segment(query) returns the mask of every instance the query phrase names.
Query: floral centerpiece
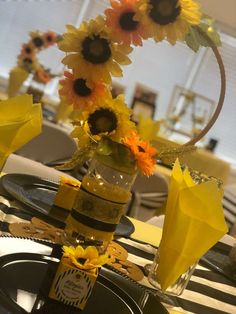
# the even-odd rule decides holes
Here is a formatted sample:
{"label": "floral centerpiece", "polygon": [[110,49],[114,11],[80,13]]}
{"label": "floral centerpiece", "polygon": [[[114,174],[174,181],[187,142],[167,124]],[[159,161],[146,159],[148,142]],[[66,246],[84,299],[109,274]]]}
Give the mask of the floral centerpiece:
{"label": "floral centerpiece", "polygon": [[91,157],[99,144],[99,151],[104,153],[108,150],[103,146],[104,138],[108,138],[117,143],[122,143],[127,146],[140,171],[146,175],[150,175],[154,172],[155,159],[159,157],[156,149],[151,147],[149,143],[140,139],[135,125],[131,120],[132,112],[125,103],[124,95],[120,95],[113,100],[110,91],[112,76],[121,77],[122,73],[121,66],[131,64],[129,55],[133,50],[132,46],[142,46],[142,41],[151,38],[158,42],[166,40],[173,45],[178,41],[184,42],[196,52],[200,46],[208,46],[209,43],[204,36],[209,36],[216,46],[220,45],[219,36],[212,26],[212,20],[200,12],[199,5],[193,0],[111,0],[111,7],[105,10],[104,15],[100,15],[96,18],[87,22],[83,22],[79,28],[69,25],[59,44],[59,48],[67,54],[62,62],[71,70],[65,72],[65,78],[60,81],[61,85],[60,94],[69,105],[73,105],[74,111],[74,122],[75,127],[72,136],[78,140],[79,151],[72,158],[71,165],[82,163],[89,157]]}
{"label": "floral centerpiece", "polygon": [[[135,46],[142,46],[143,40],[152,38],[158,43],[166,39],[172,46],[178,41],[184,42],[196,52],[200,46],[220,46],[219,36],[212,26],[212,20],[201,12],[198,4],[192,0],[111,0],[111,7],[106,9],[104,13],[89,21],[83,22],[79,28],[68,25],[67,30],[58,44],[60,49],[67,54],[61,62],[70,69],[64,73],[65,77],[60,81],[61,87],[59,92],[61,96],[68,105],[73,105],[73,119],[74,129],[71,135],[77,139],[79,148],[66,167],[82,164],[88,159],[94,157],[100,162],[93,164],[88,176],[83,180],[77,202],[67,222],[71,229],[70,236],[78,229],[87,236],[91,236],[95,239],[109,240],[122,212],[113,204],[124,204],[127,197],[114,185],[122,185],[119,174],[115,173],[111,176],[107,173],[101,182],[103,175],[100,171],[102,167],[100,163],[122,173],[122,178],[127,174],[134,174],[139,170],[145,175],[149,176],[153,174],[155,168],[156,160],[162,157],[165,152],[159,151],[148,142],[140,137],[135,123],[131,121],[132,110],[127,107],[123,94],[113,99],[110,90],[113,76],[120,78],[123,74],[121,66],[125,66],[131,63],[129,56]],[[125,186],[130,190],[132,180],[128,178]],[[104,213],[104,208],[109,208],[108,212]],[[96,198],[100,198],[99,203],[95,202]],[[115,208],[118,216],[114,217]],[[94,202],[90,200],[96,195]],[[174,154],[179,153],[177,148]]]}
{"label": "floral centerpiece", "polygon": [[23,44],[22,45],[20,54],[17,57],[17,66],[13,68],[10,72],[10,76],[8,90],[8,94],[10,97],[16,95],[16,94],[22,85],[24,81],[28,78],[29,74],[33,74],[33,79],[37,82],[43,84],[47,84],[55,75],[51,73],[50,69],[43,66],[38,60],[37,55],[43,50],[56,44],[61,37],[52,31],[42,32],[38,31],[30,32],[30,38],[28,42]]}

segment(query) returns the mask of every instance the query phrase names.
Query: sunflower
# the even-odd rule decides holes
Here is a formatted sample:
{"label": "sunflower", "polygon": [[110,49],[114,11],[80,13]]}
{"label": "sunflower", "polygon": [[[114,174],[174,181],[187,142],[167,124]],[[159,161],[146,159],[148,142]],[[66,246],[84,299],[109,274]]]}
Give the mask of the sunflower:
{"label": "sunflower", "polygon": [[156,162],[157,161],[153,158],[156,153],[157,153],[156,148],[150,146],[148,142],[140,140],[139,136],[136,132],[132,132],[131,134],[123,139],[123,144],[129,148],[137,163],[137,165],[141,171],[144,175],[149,176],[153,174],[155,168]]}
{"label": "sunflower", "polygon": [[142,46],[142,38],[144,30],[141,22],[134,20],[134,17],[137,11],[135,5],[137,2],[137,0],[111,0],[111,4],[112,8],[105,9],[106,21],[107,26],[111,28],[113,38],[117,41],[129,45],[132,43],[136,46]]}
{"label": "sunflower", "polygon": [[44,47],[46,48],[55,44],[57,40],[57,35],[56,33],[52,31],[47,31],[49,32],[44,33],[42,37],[43,37]]}
{"label": "sunflower", "polygon": [[153,37],[157,42],[165,39],[174,46],[177,40],[183,40],[187,34],[190,26],[192,25],[196,25],[200,24],[201,14],[199,10],[199,5],[195,1],[191,0],[140,0],[137,4],[138,12],[134,18],[143,23],[145,27],[145,32],[144,37],[147,38]]}
{"label": "sunflower", "polygon": [[25,57],[21,55],[18,56],[18,60],[17,62],[18,66],[24,68],[27,72],[31,72],[37,68],[39,66],[35,57],[36,56],[26,57]]}
{"label": "sunflower", "polygon": [[120,142],[123,137],[133,129],[135,128],[135,124],[130,121],[131,110],[125,104],[123,95],[119,95],[118,97],[114,99],[109,96],[96,104],[90,112],[84,113],[84,117],[88,127],[88,131],[91,136],[96,138],[100,137],[104,135],[110,138],[115,141]]}
{"label": "sunflower", "polygon": [[78,246],[76,247],[72,246],[66,247],[68,246],[63,246],[63,252],[64,250],[63,256],[69,258],[69,259],[73,265],[74,264],[77,268],[87,270],[92,270],[90,269],[98,268],[105,264],[109,261],[108,255],[107,254],[101,255],[99,255],[98,250],[93,246],[89,246],[85,249],[84,250],[82,246]]}
{"label": "sunflower", "polygon": [[34,46],[30,43],[29,44],[27,43],[28,44],[23,44],[22,47],[21,52],[21,56],[24,58],[31,58],[35,57],[36,51]]}
{"label": "sunflower", "polygon": [[59,81],[62,86],[59,92],[61,96],[64,96],[67,103],[69,104],[73,104],[74,108],[79,110],[82,109],[86,109],[91,106],[99,99],[103,98],[110,92],[104,83],[100,81],[96,82],[92,82],[88,80],[83,77],[76,77],[71,72],[65,71],[64,73],[65,79]]}
{"label": "sunflower", "polygon": [[105,24],[105,20],[99,15],[95,20],[91,20],[88,22],[83,22],[80,28],[78,30],[73,26],[67,26],[67,33],[63,34],[63,39],[58,44],[60,49],[66,52],[74,52],[66,56],[62,61],[65,65],[74,70],[75,74],[88,77],[93,81],[98,81],[102,80],[106,83],[111,83],[111,75],[116,76],[122,76],[122,71],[119,64],[126,65],[131,63],[130,59],[126,56],[133,50],[129,45],[113,43],[109,28]]}
{"label": "sunflower", "polygon": [[43,48],[44,44],[44,39],[41,33],[37,31],[38,32],[32,32],[30,33],[31,41],[30,43],[36,48],[40,50],[41,49]]}

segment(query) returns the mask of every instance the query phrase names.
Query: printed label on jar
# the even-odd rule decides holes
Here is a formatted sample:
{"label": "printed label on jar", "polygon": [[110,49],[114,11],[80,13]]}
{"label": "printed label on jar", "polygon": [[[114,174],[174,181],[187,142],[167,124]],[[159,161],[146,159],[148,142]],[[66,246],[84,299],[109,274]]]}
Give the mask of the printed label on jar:
{"label": "printed label on jar", "polygon": [[74,206],[74,210],[84,215],[100,221],[112,224],[118,224],[121,217],[122,216],[125,204],[119,203],[114,202],[106,200],[83,189],[80,189],[76,202]]}

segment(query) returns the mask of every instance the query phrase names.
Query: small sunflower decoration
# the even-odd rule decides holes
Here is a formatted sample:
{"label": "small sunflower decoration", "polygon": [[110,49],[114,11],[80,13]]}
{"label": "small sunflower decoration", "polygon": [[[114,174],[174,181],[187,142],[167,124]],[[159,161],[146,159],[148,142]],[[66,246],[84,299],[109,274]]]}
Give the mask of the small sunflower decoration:
{"label": "small sunflower decoration", "polygon": [[113,38],[118,42],[127,44],[128,45],[132,44],[136,46],[142,46],[142,39],[144,35],[144,27],[140,21],[135,20],[135,16],[137,12],[136,5],[138,0],[112,0],[111,3],[112,8],[105,9],[106,21],[106,25],[111,28]]}
{"label": "small sunflower decoration", "polygon": [[89,137],[99,140],[104,136],[108,137],[113,140],[117,142],[121,142],[121,139],[127,135],[131,130],[135,128],[135,124],[130,120],[131,110],[127,106],[124,101],[124,95],[119,95],[114,99],[109,96],[96,104],[98,105],[94,105],[90,111],[85,111],[83,114],[83,127],[87,132]]}
{"label": "small sunflower decoration", "polygon": [[37,49],[42,49],[44,46],[44,38],[42,33],[38,31],[34,32],[31,32],[30,35],[31,39],[30,43]]}
{"label": "small sunflower decoration", "polygon": [[156,148],[150,146],[150,145],[148,141],[142,141],[139,136],[136,132],[132,132],[131,134],[123,139],[123,144],[129,148],[133,156],[137,163],[138,168],[139,168],[144,175],[149,176],[153,174],[155,168],[156,162],[155,156],[157,152]]}
{"label": "small sunflower decoration", "polygon": [[64,34],[62,39],[59,43],[59,48],[63,51],[70,53],[61,61],[66,65],[77,75],[89,77],[93,81],[98,81],[102,80],[106,83],[111,83],[111,76],[122,76],[122,71],[119,65],[126,65],[131,63],[131,62],[127,55],[133,50],[129,45],[119,44],[113,41],[110,30],[105,24],[105,20],[102,16],[98,16],[95,20],[91,20],[88,22],[83,22],[80,28],[78,29],[73,26],[67,26],[67,33]]}
{"label": "small sunflower decoration", "polygon": [[36,58],[34,54],[30,55],[32,56],[19,55],[18,57],[17,64],[20,68],[22,68],[26,71],[30,73],[36,69],[40,68]]}
{"label": "small sunflower decoration", "polygon": [[154,40],[158,42],[165,39],[173,45],[179,40],[183,41],[188,33],[190,26],[200,24],[201,18],[201,14],[199,9],[199,5],[193,0],[139,0],[137,4],[138,13],[136,15],[136,19],[144,24],[145,30],[145,38],[154,38]]}
{"label": "small sunflower decoration", "polygon": [[60,80],[60,85],[63,87],[59,90],[59,94],[64,97],[66,102],[70,105],[73,104],[74,109],[77,110],[87,109],[90,107],[100,99],[102,99],[109,94],[109,90],[104,82],[100,81],[93,82],[81,76],[77,77],[72,73],[65,71],[64,75],[66,79]]}
{"label": "small sunflower decoration", "polygon": [[58,36],[55,32],[51,31],[47,31],[49,32],[44,33],[42,37],[43,37],[44,47],[44,48],[48,48],[50,46],[54,46],[52,45],[56,44],[57,40],[58,40]]}
{"label": "small sunflower decoration", "polygon": [[71,263],[78,268],[84,270],[90,270],[95,268],[99,268],[103,265],[107,263],[109,260],[109,258],[107,254],[99,255],[97,248],[93,246],[89,246],[84,249],[81,245],[76,247],[72,246],[63,246],[63,252],[64,250],[63,256],[68,258]]}
{"label": "small sunflower decoration", "polygon": [[26,43],[28,44],[23,44],[22,47],[21,52],[21,56],[27,58],[31,58],[35,57],[36,52],[34,46],[33,47],[32,43]]}

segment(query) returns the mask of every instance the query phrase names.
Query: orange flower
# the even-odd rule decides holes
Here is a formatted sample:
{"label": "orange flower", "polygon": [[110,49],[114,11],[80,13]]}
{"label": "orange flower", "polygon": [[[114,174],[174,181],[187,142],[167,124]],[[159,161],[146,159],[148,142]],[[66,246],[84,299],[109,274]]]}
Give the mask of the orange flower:
{"label": "orange flower", "polygon": [[142,23],[133,19],[136,13],[135,4],[139,1],[137,0],[110,0],[112,8],[105,9],[106,21],[106,25],[111,28],[113,38],[120,43],[124,43],[128,45],[132,43],[136,46],[142,46],[143,28]]}
{"label": "orange flower", "polygon": [[68,104],[73,104],[74,108],[79,110],[81,109],[85,109],[93,105],[97,100],[106,96],[108,92],[106,85],[102,82],[91,82],[84,78],[80,77],[76,77],[69,71],[64,72],[65,79],[59,81],[62,86],[59,92],[61,96],[64,96]]}
{"label": "orange flower", "polygon": [[50,74],[42,69],[40,69],[36,71],[36,77],[38,80],[39,81],[45,84],[47,84],[51,79],[52,78]]}
{"label": "orange flower", "polygon": [[140,140],[139,136],[136,132],[132,132],[129,136],[124,138],[123,140],[123,144],[129,148],[136,161],[139,168],[144,175],[149,176],[153,174],[156,162],[157,161],[153,158],[156,153],[157,153],[156,148],[149,146],[149,142]]}
{"label": "orange flower", "polygon": [[55,44],[56,43],[57,35],[56,33],[52,31],[49,31],[43,34],[44,43],[44,47],[46,48],[50,46]]}
{"label": "orange flower", "polygon": [[28,43],[30,44],[23,44],[22,47],[21,52],[21,56],[24,58],[33,58],[35,55],[35,48],[32,44]]}

